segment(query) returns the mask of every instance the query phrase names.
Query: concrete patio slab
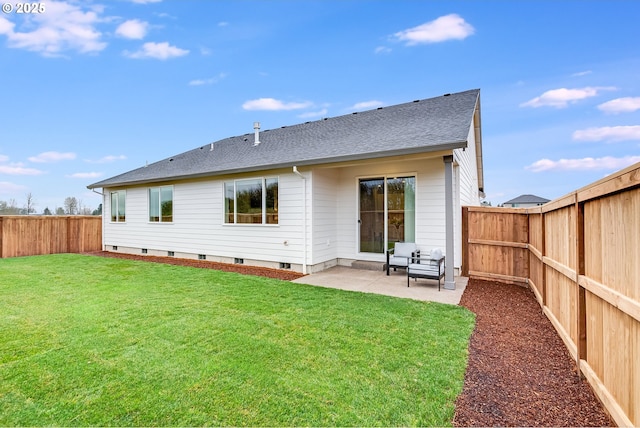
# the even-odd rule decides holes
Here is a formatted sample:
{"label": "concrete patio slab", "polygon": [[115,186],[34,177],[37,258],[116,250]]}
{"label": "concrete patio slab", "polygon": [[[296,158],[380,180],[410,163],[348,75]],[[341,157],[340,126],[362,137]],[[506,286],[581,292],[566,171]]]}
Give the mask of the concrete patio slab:
{"label": "concrete patio slab", "polygon": [[468,281],[468,277],[455,277],[456,290],[445,290],[442,284],[440,292],[436,281],[423,279],[411,280],[410,287],[407,287],[407,277],[404,271],[391,272],[389,276],[383,271],[364,270],[341,266],[337,266],[321,272],[308,275],[293,281],[293,282],[338,289],[387,295],[396,297],[458,305]]}

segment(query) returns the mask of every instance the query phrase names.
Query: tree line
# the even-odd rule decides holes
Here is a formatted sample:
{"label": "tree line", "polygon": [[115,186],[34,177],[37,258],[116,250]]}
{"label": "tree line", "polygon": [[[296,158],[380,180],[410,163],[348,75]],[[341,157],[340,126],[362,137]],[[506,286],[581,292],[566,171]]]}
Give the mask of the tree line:
{"label": "tree line", "polygon": [[97,208],[92,210],[91,208],[83,204],[82,200],[72,197],[65,198],[63,206],[50,208],[46,206],[41,213],[36,210],[37,205],[32,194],[30,193],[26,195],[25,202],[20,208],[14,198],[7,201],[0,200],[0,215],[102,215],[102,203]]}

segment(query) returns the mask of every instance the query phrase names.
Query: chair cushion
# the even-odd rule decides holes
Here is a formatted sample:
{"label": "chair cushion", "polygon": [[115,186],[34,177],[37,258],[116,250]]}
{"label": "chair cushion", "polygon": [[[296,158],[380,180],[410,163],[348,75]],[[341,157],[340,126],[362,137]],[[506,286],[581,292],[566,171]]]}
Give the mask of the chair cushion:
{"label": "chair cushion", "polygon": [[397,242],[394,246],[394,256],[399,257],[403,257],[407,258],[412,256],[412,253],[417,250],[417,245],[414,243],[409,243]]}
{"label": "chair cushion", "polygon": [[408,262],[408,258],[404,257],[390,256],[389,261],[389,265],[392,266],[407,266]]}
{"label": "chair cushion", "polygon": [[439,260],[443,255],[442,250],[439,248],[435,248],[431,251],[430,255],[430,259],[435,260]]}

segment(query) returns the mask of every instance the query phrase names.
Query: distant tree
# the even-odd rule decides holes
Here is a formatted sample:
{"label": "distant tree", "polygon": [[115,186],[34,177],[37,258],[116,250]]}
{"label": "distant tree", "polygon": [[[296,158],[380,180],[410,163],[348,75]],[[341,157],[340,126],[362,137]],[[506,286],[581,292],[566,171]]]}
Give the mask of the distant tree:
{"label": "distant tree", "polygon": [[98,216],[102,215],[102,204],[99,204],[98,208],[93,211],[91,215]]}
{"label": "distant tree", "polygon": [[61,207],[57,207],[56,210],[56,215],[65,215],[65,210]]}
{"label": "distant tree", "polygon": [[48,209],[50,208],[46,207],[43,212],[43,215],[52,215],[52,212]]}
{"label": "distant tree", "polygon": [[492,205],[490,201],[482,201],[481,204],[481,206],[486,206],[491,207]]}
{"label": "distant tree", "polygon": [[26,196],[25,211],[27,212],[24,214],[28,215],[32,213],[35,213],[35,201],[31,192],[29,192]]}
{"label": "distant tree", "polygon": [[76,215],[78,211],[78,202],[76,198],[74,197],[66,197],[64,201],[64,214],[71,215]]}
{"label": "distant tree", "polygon": [[20,209],[16,206],[16,202],[15,199],[12,199],[7,202],[5,201],[0,201],[0,214],[7,215],[16,215],[20,214]]}

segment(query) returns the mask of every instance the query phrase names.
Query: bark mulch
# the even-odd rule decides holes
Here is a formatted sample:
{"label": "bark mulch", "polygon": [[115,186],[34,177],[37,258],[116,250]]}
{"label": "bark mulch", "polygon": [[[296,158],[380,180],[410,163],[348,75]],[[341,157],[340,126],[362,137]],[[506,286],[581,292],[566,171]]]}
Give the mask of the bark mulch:
{"label": "bark mulch", "polygon": [[[542,311],[533,294],[528,288],[486,281],[470,280],[459,303],[476,314],[476,326],[469,343],[469,360],[462,393],[457,399],[453,426],[467,426],[615,426],[587,382],[579,376],[575,364],[555,330]],[[292,271],[169,257],[135,255],[100,251],[87,254],[220,270],[287,280],[293,280],[304,275]]]}
{"label": "bark mulch", "polygon": [[229,272],[233,272],[245,274],[285,280],[294,280],[305,275],[287,270],[226,263],[222,263],[204,260],[178,258],[163,256],[138,255],[101,251],[89,252],[85,254],[114,258],[145,261],[152,262],[211,269]]}
{"label": "bark mulch", "polygon": [[550,322],[543,313],[531,290],[517,285],[508,285],[488,281],[470,280],[459,303],[476,314],[476,326],[469,343],[469,360],[462,394],[457,399],[453,426],[615,426],[587,382],[579,376],[575,363]]}

